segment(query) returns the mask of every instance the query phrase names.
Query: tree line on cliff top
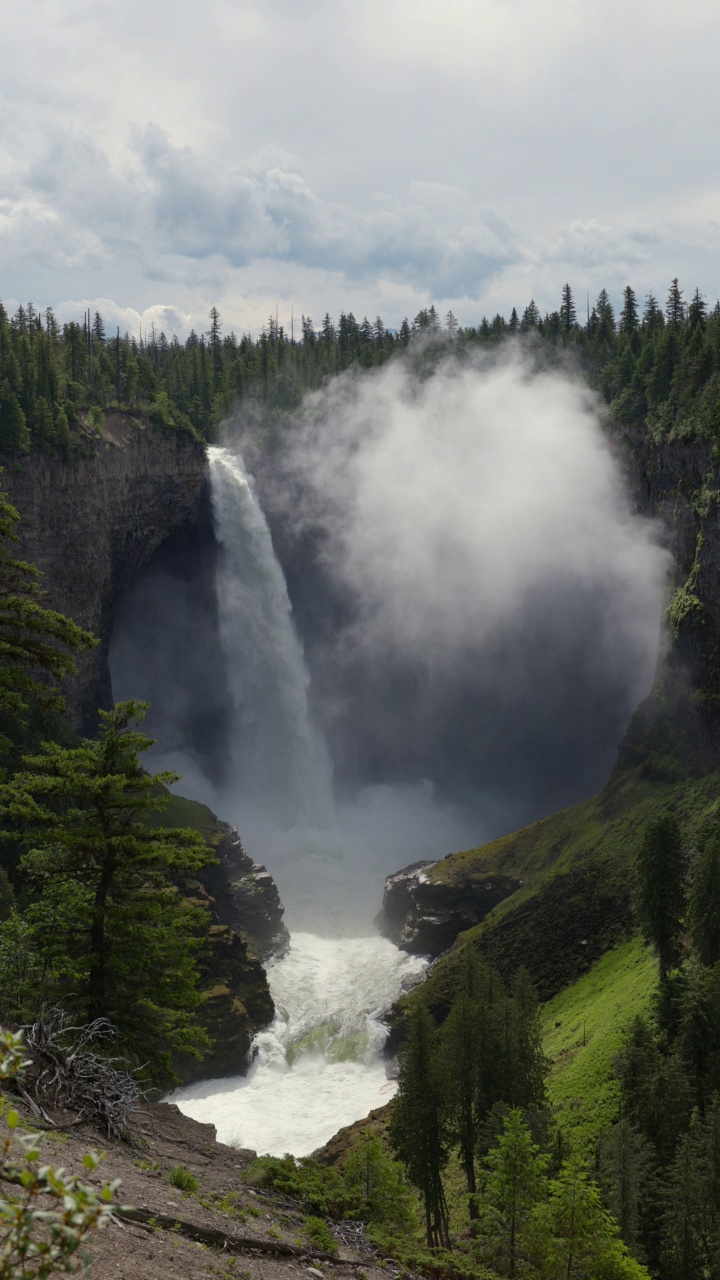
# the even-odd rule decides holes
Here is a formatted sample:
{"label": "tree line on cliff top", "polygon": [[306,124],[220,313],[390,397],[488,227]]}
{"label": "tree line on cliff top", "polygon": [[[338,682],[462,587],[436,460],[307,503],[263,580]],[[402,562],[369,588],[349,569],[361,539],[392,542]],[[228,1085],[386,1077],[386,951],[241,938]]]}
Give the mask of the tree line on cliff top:
{"label": "tree line on cliff top", "polygon": [[563,287],[558,310],[542,314],[533,299],[522,311],[461,327],[451,311],[443,320],[434,306],[421,309],[412,322],[405,319],[397,330],[387,328],[380,317],[358,321],[350,311],[334,321],[327,313],[319,327],[306,315],[288,329],[271,316],[258,337],[225,332],[218,310],[212,307],[206,332],[192,332],[184,342],[153,329],[134,335],[107,332],[99,312],[60,326],[51,307],[40,313],[30,302],[9,316],[0,302],[0,453],[13,454],[37,448],[68,457],[74,444],[101,428],[105,413],[114,408],[141,414],[159,425],[211,441],[222,418],[237,407],[277,418],[298,409],[306,392],[320,387],[327,378],[351,368],[374,368],[412,348],[424,350],[430,363],[449,349],[459,357],[513,339],[534,342],[552,354],[572,353],[620,423],[642,426],[666,436],[715,437],[720,433],[720,302],[710,309],[698,288],[687,302],[676,278],[671,284],[664,308],[651,293],[641,304],[631,286],[625,287],[621,311],[617,315],[604,288],[581,321],[569,283]]}

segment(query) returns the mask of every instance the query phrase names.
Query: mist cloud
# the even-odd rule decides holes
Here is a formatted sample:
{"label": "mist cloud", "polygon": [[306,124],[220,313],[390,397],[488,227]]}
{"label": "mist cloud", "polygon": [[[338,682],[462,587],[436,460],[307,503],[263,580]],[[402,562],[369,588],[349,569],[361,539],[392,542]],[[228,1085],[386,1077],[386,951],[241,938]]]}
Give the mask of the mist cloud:
{"label": "mist cloud", "polygon": [[291,432],[280,480],[276,457],[264,485],[313,679],[313,686],[339,778],[362,784],[407,783],[426,776],[444,793],[482,796],[485,806],[526,818],[581,797],[603,784],[629,717],[652,683],[669,562],[657,526],[634,513],[592,393],[567,372],[542,370],[510,343],[499,360],[459,363],[449,354],[432,377],[418,380],[408,361],[394,363],[373,374],[340,378],[307,401],[304,415]]}
{"label": "mist cloud", "polygon": [[449,357],[433,377],[418,383],[407,363],[395,362],[373,376],[343,378],[312,399],[290,463],[291,474],[301,477],[305,501],[302,518],[323,525],[330,539],[329,571],[351,587],[358,604],[357,640],[444,659],[487,643],[511,625],[527,598],[560,585],[584,592],[591,587],[606,599],[605,627],[595,643],[633,648],[643,670],[655,652],[666,562],[653,525],[632,513],[616,461],[600,428],[594,395],[579,382],[559,373],[537,371],[515,351],[497,361],[460,366]]}

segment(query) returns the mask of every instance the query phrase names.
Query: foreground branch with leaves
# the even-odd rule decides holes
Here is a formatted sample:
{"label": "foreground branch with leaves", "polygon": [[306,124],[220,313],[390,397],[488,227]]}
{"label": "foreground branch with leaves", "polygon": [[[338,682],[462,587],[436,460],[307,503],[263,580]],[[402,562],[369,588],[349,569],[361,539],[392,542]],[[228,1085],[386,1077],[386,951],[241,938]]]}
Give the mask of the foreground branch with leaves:
{"label": "foreground branch with leaves", "polygon": [[[111,1203],[118,1186],[117,1182],[106,1183],[98,1194],[78,1178],[66,1175],[63,1169],[40,1163],[40,1135],[21,1131],[19,1114],[11,1109],[6,1116],[6,1134],[0,1142],[0,1182],[13,1189],[6,1196],[0,1195],[0,1280],[41,1280],[59,1273],[76,1273],[85,1262],[80,1249],[92,1232],[108,1223],[112,1216]],[[27,1065],[22,1036],[0,1030],[0,1081],[18,1077]],[[89,1173],[99,1165],[101,1157],[92,1150],[84,1156],[84,1166]]]}

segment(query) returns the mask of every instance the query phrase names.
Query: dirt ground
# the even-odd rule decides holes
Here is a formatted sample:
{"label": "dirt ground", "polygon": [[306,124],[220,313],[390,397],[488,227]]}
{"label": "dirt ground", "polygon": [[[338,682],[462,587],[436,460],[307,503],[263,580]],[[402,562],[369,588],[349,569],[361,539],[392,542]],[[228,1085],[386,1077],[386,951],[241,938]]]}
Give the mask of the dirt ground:
{"label": "dirt ground", "polygon": [[[122,1181],[116,1197],[120,1203],[232,1235],[309,1249],[304,1257],[263,1256],[248,1250],[238,1254],[187,1239],[171,1229],[117,1221],[95,1235],[89,1245],[91,1280],[207,1280],[210,1276],[258,1280],[280,1280],[365,1277],[375,1280],[397,1274],[398,1269],[386,1262],[381,1266],[365,1248],[352,1249],[340,1244],[339,1256],[346,1264],[316,1260],[305,1234],[303,1212],[291,1202],[248,1187],[242,1177],[255,1153],[218,1144],[214,1126],[198,1123],[184,1116],[175,1105],[156,1103],[148,1105],[138,1120],[135,1146],[110,1142],[85,1126],[65,1133],[48,1133],[42,1138],[42,1160],[78,1174],[95,1186],[119,1177]],[[183,1193],[168,1183],[166,1174],[179,1163],[196,1176],[200,1187],[196,1193]],[[90,1147],[108,1153],[97,1170],[88,1176],[82,1165],[82,1156]]]}

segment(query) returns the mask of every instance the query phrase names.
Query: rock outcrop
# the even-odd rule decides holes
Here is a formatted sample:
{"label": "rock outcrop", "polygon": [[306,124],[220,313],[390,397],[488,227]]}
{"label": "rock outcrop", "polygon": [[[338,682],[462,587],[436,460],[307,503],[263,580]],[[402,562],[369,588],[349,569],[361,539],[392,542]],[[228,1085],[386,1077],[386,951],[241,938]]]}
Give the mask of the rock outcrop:
{"label": "rock outcrop", "polygon": [[453,883],[434,878],[430,873],[437,864],[431,861],[420,861],[386,877],[382,908],[376,919],[378,930],[402,949],[411,953],[436,957],[450,947],[460,933],[480,923],[494,907],[521,887],[521,883],[507,876],[491,873]]}
{"label": "rock outcrop", "polygon": [[199,1016],[214,1043],[213,1051],[201,1061],[183,1055],[174,1067],[185,1084],[203,1079],[244,1074],[250,1065],[252,1038],[272,1021],[275,1011],[263,962],[282,955],[289,945],[289,934],[283,922],[284,910],[273,877],[246,854],[236,829],[213,817],[218,834],[212,841],[220,861],[199,871],[196,879],[181,881],[180,888],[185,896],[210,910],[212,923],[201,963],[203,995]]}
{"label": "rock outcrop", "polygon": [[37,452],[17,460],[3,472],[2,483],[22,519],[18,529],[20,555],[40,567],[49,603],[98,636],[99,646],[78,658],[78,674],[67,686],[68,703],[78,727],[85,733],[94,732],[98,708],[111,706],[111,685],[108,658],[115,601],[129,586],[140,569],[173,532],[210,517],[204,446],[189,435],[146,425],[127,413],[107,413],[102,439],[88,436],[67,463],[57,456]]}
{"label": "rock outcrop", "polygon": [[215,847],[220,860],[219,866],[207,868],[203,873],[203,882],[214,900],[218,920],[243,935],[253,956],[262,961],[282,956],[289,946],[289,933],[283,921],[284,911],[275,882],[265,867],[256,863],[246,854],[237,830],[227,823],[217,822],[223,836]]}
{"label": "rock outcrop", "polygon": [[[222,919],[224,899],[216,900],[200,880],[185,880],[179,887],[188,900],[210,909],[212,922],[206,944],[200,960],[203,999],[197,1015],[214,1043],[214,1049],[201,1061],[184,1055],[178,1059],[174,1067],[184,1084],[203,1079],[244,1074],[249,1064],[252,1039],[256,1032],[271,1023],[275,1011],[264,968],[245,938]],[[222,868],[218,877],[222,880]]]}

